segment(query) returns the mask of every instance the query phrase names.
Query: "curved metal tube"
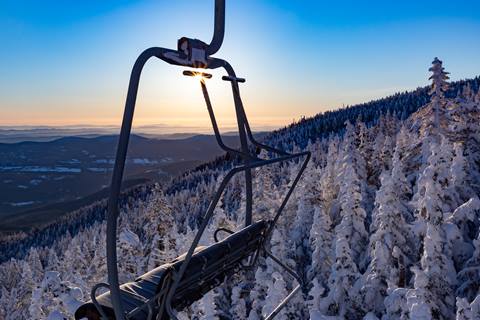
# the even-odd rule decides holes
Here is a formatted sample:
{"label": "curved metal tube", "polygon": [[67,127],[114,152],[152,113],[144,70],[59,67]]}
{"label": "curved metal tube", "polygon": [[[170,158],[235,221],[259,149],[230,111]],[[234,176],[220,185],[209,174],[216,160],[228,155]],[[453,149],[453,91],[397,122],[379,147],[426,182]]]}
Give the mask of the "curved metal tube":
{"label": "curved metal tube", "polygon": [[220,48],[223,42],[224,37],[225,25],[225,0],[215,0],[215,6],[214,29],[214,33],[211,41],[206,50],[207,56],[215,54]]}
{"label": "curved metal tube", "polygon": [[139,83],[141,73],[146,62],[152,57],[157,57],[164,60],[164,54],[168,52],[176,53],[176,51],[163,48],[154,47],[146,50],[138,57],[134,65],[131,73],[120,134],[117,149],[115,162],[112,179],[108,204],[106,240],[107,248],[107,269],[113,308],[115,313],[116,319],[125,319],[125,315],[121,301],[118,274],[116,244],[117,228],[118,206],[118,199],[120,194],[123,175],[131,129]]}
{"label": "curved metal tube", "polygon": [[[248,146],[247,137],[253,145],[259,148],[281,155],[281,156],[290,155],[289,153],[261,143],[256,141],[251,131],[240,94],[238,83],[238,81],[231,81],[232,88],[237,116],[239,133],[243,152],[248,153]],[[252,175],[250,170],[245,171],[246,187],[246,212],[245,225],[248,226],[252,221]],[[231,79],[236,79],[236,75],[234,69],[227,61],[217,58],[211,58],[209,61],[209,68],[214,68],[223,67]],[[297,182],[303,172],[304,167],[297,180]],[[310,154],[304,165],[309,161]],[[248,162],[248,158],[244,158]],[[289,194],[287,200],[288,200]]]}
{"label": "curved metal tube", "polygon": [[[249,150],[246,130],[245,121],[245,114],[242,99],[241,101],[239,86],[238,87],[238,81],[233,80],[231,83],[235,107],[238,128],[241,147],[243,153],[248,154]],[[245,170],[245,178],[246,186],[245,191],[246,195],[245,212],[246,210],[245,219],[245,226],[252,224],[253,193],[252,178],[252,174],[251,170]],[[237,79],[235,72],[233,68],[226,60],[216,59],[226,71],[228,75],[231,79]],[[249,157],[244,157],[244,160],[247,164],[251,161]]]}
{"label": "curved metal tube", "polygon": [[235,233],[235,232],[230,230],[226,228],[218,228],[214,233],[214,240],[217,244],[219,242],[218,235],[219,232],[224,232],[230,234],[230,235]]}
{"label": "curved metal tube", "polygon": [[220,131],[219,131],[218,127],[211,102],[206,85],[204,79],[200,80],[201,87],[205,102],[206,102],[207,110],[209,114],[214,132],[215,137],[218,144],[222,149],[229,153],[232,153],[244,157],[249,157],[253,159],[250,154],[246,154],[241,151],[226,146],[221,137]]}
{"label": "curved metal tube", "polygon": [[[154,56],[171,64],[188,66],[187,62],[184,64],[178,61],[172,61],[170,56],[173,55],[181,55],[177,51],[169,49],[157,47],[153,47],[142,52],[135,62],[131,73],[126,100],[121,129],[117,147],[115,163],[112,178],[108,203],[107,220],[106,240],[107,250],[107,264],[108,280],[110,288],[112,303],[116,319],[121,320],[125,320],[125,313],[121,301],[118,274],[117,253],[116,248],[117,232],[118,204],[125,164],[131,130],[140,77],[141,73],[146,62]],[[170,54],[167,58],[166,54]]]}
{"label": "curved metal tube", "polygon": [[[290,154],[286,152],[258,142],[253,136],[245,111],[243,107],[243,103],[240,96],[238,84],[236,81],[232,81],[232,88],[234,96],[238,96],[238,103],[241,107],[241,113],[245,127],[246,134],[251,142],[256,146],[262,149],[279,154],[280,155],[285,155]],[[214,68],[223,67],[231,78],[236,78],[236,76],[233,67],[226,61],[222,59],[216,58],[211,58],[209,62],[209,68]]]}
{"label": "curved metal tube", "polygon": [[261,143],[256,140],[253,135],[251,131],[251,129],[244,110],[245,127],[246,129],[247,135],[252,143],[252,144],[261,149],[262,149],[281,155],[285,155],[289,154],[289,153]]}
{"label": "curved metal tube", "polygon": [[92,303],[93,303],[99,312],[102,319],[103,320],[108,319],[108,317],[105,313],[103,309],[98,302],[96,298],[96,292],[99,288],[103,287],[109,289],[110,289],[110,286],[106,283],[98,283],[91,289],[91,293],[90,295]]}
{"label": "curved metal tube", "polygon": [[[108,203],[107,220],[106,240],[107,250],[107,264],[108,280],[110,288],[112,303],[116,319],[121,320],[125,320],[125,313],[121,301],[118,274],[118,270],[116,246],[117,234],[118,203],[126,159],[133,118],[141,73],[146,62],[152,57],[156,57],[171,64],[189,66],[187,61],[183,63],[177,60],[172,60],[172,55],[177,56],[182,56],[179,52],[169,49],[157,47],[153,47],[142,52],[135,62],[131,73],[126,100],[121,129],[117,147],[115,163],[112,178]],[[217,64],[212,62],[212,68],[223,66],[224,63]],[[230,71],[234,74],[233,70],[230,66]],[[216,59],[208,59],[213,62]]]}

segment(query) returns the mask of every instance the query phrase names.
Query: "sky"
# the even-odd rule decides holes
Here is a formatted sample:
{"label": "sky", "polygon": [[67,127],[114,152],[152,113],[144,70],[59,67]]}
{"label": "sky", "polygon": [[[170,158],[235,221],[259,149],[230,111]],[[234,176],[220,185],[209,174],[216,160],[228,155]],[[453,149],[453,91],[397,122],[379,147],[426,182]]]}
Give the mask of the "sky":
{"label": "sky", "polygon": [[[435,55],[442,59],[453,80],[473,77],[480,74],[480,1],[358,1],[226,0],[226,30],[223,46],[216,55],[230,61],[239,76],[248,79],[240,88],[249,120],[255,128],[280,127],[296,119],[351,104],[359,103],[428,84],[428,68]],[[80,1],[44,1],[0,0],[0,125],[120,125],[130,72],[136,57],[146,48],[156,46],[175,48],[177,39],[184,36],[210,42],[213,28],[213,0],[129,1],[124,0]],[[193,79],[182,76],[182,69],[151,59],[142,73],[134,125],[208,126],[208,116],[198,83]],[[222,72],[213,71],[214,77],[207,82],[220,125],[227,128],[235,122],[232,97],[228,83],[221,80]]]}

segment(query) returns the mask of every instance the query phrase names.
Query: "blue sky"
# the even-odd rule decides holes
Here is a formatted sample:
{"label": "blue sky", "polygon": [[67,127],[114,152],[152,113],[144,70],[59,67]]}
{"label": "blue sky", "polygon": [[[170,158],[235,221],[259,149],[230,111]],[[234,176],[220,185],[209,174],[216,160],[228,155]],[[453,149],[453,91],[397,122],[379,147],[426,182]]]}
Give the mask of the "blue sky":
{"label": "blue sky", "polygon": [[[428,84],[428,67],[435,55],[442,59],[453,80],[480,75],[480,1],[345,1],[227,0],[226,32],[224,45],[217,55],[231,61],[238,74],[248,79],[241,88],[247,111],[256,126],[285,125],[293,119],[350,104],[366,101],[399,91]],[[196,37],[206,42],[210,40],[213,21],[213,0],[138,1],[2,1],[0,5],[0,124],[18,125],[23,124],[116,124],[120,122],[130,69],[137,55],[144,49],[151,46],[175,47],[177,39],[182,36]],[[207,125],[207,116],[197,83],[181,76],[181,70],[152,60],[143,73],[135,124],[167,123],[173,125]],[[233,113],[228,86],[220,80],[220,74],[214,74],[214,79],[209,82],[213,102],[223,124],[231,124]]]}

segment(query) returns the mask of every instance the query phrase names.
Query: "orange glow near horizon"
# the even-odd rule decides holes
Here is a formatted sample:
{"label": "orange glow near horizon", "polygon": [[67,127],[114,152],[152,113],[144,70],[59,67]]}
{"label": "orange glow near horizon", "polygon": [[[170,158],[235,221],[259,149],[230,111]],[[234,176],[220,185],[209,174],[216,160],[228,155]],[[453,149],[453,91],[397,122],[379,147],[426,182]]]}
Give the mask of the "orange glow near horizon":
{"label": "orange glow near horizon", "polygon": [[[288,125],[292,120],[349,105],[361,103],[428,84],[428,67],[433,57],[440,55],[454,80],[474,77],[480,73],[479,42],[471,40],[478,38],[480,22],[475,0],[465,7],[455,2],[445,2],[443,11],[434,10],[422,1],[395,2],[393,6],[387,1],[379,2],[379,6],[328,4],[330,10],[323,10],[327,3],[320,1],[295,2],[279,1],[228,1],[225,36],[221,48],[214,56],[229,61],[239,77],[246,78],[246,83],[240,85],[241,96],[252,127],[272,126],[277,127]],[[176,48],[178,39],[183,36],[208,41],[212,36],[214,1],[164,1],[83,3],[56,3],[7,1],[0,11],[0,35],[2,46],[0,53],[0,126],[52,126],[73,125],[120,126],[132,66],[140,53],[151,46]],[[182,69],[152,58],[146,64],[141,76],[133,126],[160,124],[184,127],[188,126],[211,127],[199,84],[181,75]],[[225,70],[207,70],[214,76],[207,84],[215,113],[221,128],[236,122],[230,85],[221,80]],[[456,45],[439,47],[440,42]]]}
{"label": "orange glow near horizon", "polygon": [[[87,82],[73,91],[56,93],[59,88],[53,88],[49,91],[37,96],[25,91],[14,99],[3,103],[6,107],[1,111],[0,126],[109,126],[120,127],[122,119],[126,90],[126,80],[105,92],[104,88],[93,87]],[[211,132],[211,124],[199,83],[181,74],[181,69],[157,62],[147,64],[142,74],[137,99],[133,127],[139,127],[149,125],[165,125],[170,128],[177,127],[179,132],[184,128],[195,128],[200,132]],[[241,94],[251,127],[255,130],[271,130],[285,126],[304,115],[309,116],[321,111],[316,108],[317,102],[297,100],[295,96],[287,97],[273,84],[264,82],[253,77],[250,81],[247,77],[247,83],[240,85]],[[234,106],[230,83],[221,79],[224,74],[222,70],[210,70],[213,77],[206,82],[219,127],[222,131],[235,129],[236,125]],[[126,66],[122,69],[123,79],[128,79],[129,70]],[[301,105],[310,104],[312,110],[309,115]],[[203,76],[195,74],[196,79]]]}
{"label": "orange glow near horizon", "polygon": [[[120,127],[121,123],[121,118],[93,118],[59,119],[54,119],[50,118],[46,119],[39,118],[31,119],[22,118],[15,121],[2,121],[0,127],[32,127],[39,126],[66,127],[70,126],[87,127]],[[211,132],[211,120],[207,117],[195,118],[135,118],[133,129],[146,126],[165,126],[167,131],[174,131],[178,132],[195,128],[197,132],[202,133]],[[253,130],[273,130],[287,125],[298,119],[292,118],[273,118],[249,117],[249,121]],[[218,118],[219,126],[222,131],[236,130],[236,118]]]}

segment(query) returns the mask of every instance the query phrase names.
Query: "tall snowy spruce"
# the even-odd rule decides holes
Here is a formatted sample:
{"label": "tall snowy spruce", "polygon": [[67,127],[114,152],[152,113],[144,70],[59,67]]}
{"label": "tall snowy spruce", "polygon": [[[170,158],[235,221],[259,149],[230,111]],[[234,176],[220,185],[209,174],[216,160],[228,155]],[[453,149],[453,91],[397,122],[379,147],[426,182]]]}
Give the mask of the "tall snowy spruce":
{"label": "tall snowy spruce", "polygon": [[456,272],[453,262],[446,233],[444,219],[449,207],[447,202],[448,196],[444,190],[448,190],[449,178],[449,169],[451,162],[451,148],[446,137],[441,136],[442,143],[433,142],[430,147],[431,153],[425,168],[419,179],[419,195],[417,209],[420,214],[419,218],[424,228],[422,232],[423,242],[423,251],[420,262],[420,266],[413,267],[414,277],[414,288],[407,293],[407,304],[410,310],[410,316],[423,319],[452,318],[455,305],[455,298]]}
{"label": "tall snowy spruce", "polygon": [[362,293],[367,310],[379,316],[386,313],[384,300],[388,293],[398,288],[404,288],[406,284],[406,269],[409,263],[412,252],[412,237],[409,226],[406,221],[410,214],[410,209],[408,203],[411,193],[410,186],[406,178],[402,161],[402,140],[398,139],[392,162],[392,169],[384,171],[381,176],[381,186],[377,193],[375,202],[376,206],[371,226],[370,247],[371,262],[364,276],[365,280]]}
{"label": "tall snowy spruce", "polygon": [[432,97],[432,103],[434,111],[434,123],[436,128],[440,127],[439,118],[440,109],[445,102],[445,93],[448,89],[448,85],[447,80],[449,79],[448,75],[449,73],[445,71],[442,65],[442,61],[436,57],[432,62],[432,67],[428,70],[432,72],[432,76],[428,79],[432,80],[432,85],[430,93]]}
{"label": "tall snowy spruce", "polygon": [[[435,58],[431,67],[431,86],[307,118],[267,135],[263,142],[290,151],[310,150],[313,158],[266,246],[287,265],[300,274],[306,285],[280,313],[277,319],[349,320],[444,319],[472,320],[480,317],[480,78],[448,83],[448,75],[439,59]],[[76,307],[87,298],[94,283],[106,282],[105,212],[107,203],[100,201],[75,212],[36,233],[17,233],[0,240],[0,320],[39,319],[71,319]],[[213,194],[232,163],[221,157],[160,185],[145,185],[127,192],[121,202],[118,238],[119,271],[122,281],[129,281],[149,270],[174,259],[188,249]],[[296,285],[296,281],[270,258],[260,255],[258,268],[231,276],[191,306],[179,313],[179,319],[261,319],[273,310]],[[254,171],[254,220],[272,219],[301,164],[294,161]],[[201,245],[211,245],[213,233],[219,226],[238,231],[244,224],[245,199],[244,176],[238,175],[227,187],[201,241]],[[274,155],[263,151],[257,156],[268,159]]]}
{"label": "tall snowy spruce", "polygon": [[353,318],[358,317],[361,311],[358,301],[358,281],[360,277],[359,267],[364,257],[368,236],[365,226],[366,213],[362,205],[362,187],[366,182],[359,179],[356,168],[364,169],[361,161],[355,161],[362,156],[355,151],[354,144],[358,137],[354,132],[353,126],[347,122],[343,149],[338,158],[340,170],[338,177],[341,182],[339,193],[339,204],[340,208],[339,223],[335,228],[334,251],[335,261],[332,265],[329,280],[329,293],[321,302],[321,310],[328,315],[337,315],[342,317]]}

